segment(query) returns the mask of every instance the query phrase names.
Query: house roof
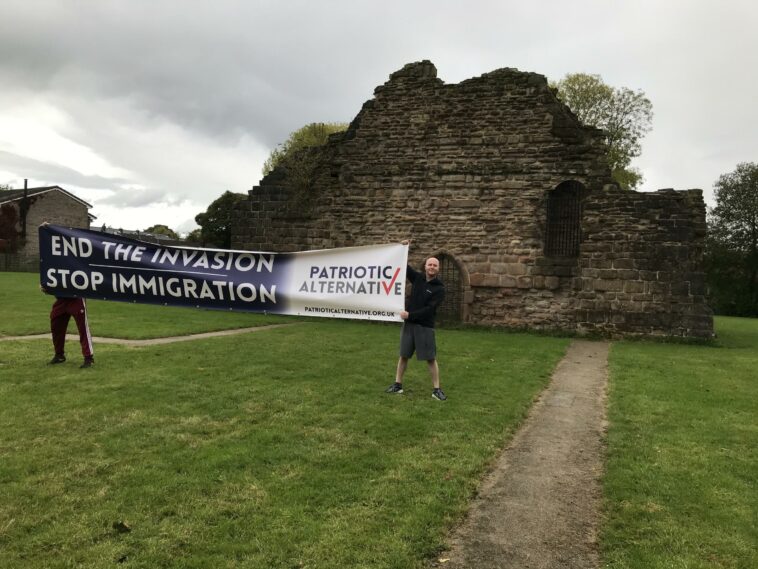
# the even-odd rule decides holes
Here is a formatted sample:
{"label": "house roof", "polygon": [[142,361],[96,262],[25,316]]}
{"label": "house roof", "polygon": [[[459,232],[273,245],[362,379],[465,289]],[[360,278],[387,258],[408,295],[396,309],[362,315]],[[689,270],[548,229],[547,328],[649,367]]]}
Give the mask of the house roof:
{"label": "house roof", "polygon": [[[29,197],[52,191],[59,191],[65,194],[65,195],[87,207],[89,210],[93,206],[57,185],[53,186],[29,188],[26,191]],[[25,190],[23,189],[12,189],[10,190],[0,190],[0,204],[16,201],[23,198]]]}

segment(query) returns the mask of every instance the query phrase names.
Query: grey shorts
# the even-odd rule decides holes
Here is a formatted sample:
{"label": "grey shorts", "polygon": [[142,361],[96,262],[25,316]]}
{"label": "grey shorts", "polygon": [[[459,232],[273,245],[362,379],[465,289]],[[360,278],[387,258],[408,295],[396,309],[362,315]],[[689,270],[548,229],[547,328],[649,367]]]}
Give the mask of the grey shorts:
{"label": "grey shorts", "polygon": [[408,322],[403,323],[401,334],[400,349],[400,356],[406,358],[411,358],[415,350],[418,360],[432,360],[436,359],[435,329]]}

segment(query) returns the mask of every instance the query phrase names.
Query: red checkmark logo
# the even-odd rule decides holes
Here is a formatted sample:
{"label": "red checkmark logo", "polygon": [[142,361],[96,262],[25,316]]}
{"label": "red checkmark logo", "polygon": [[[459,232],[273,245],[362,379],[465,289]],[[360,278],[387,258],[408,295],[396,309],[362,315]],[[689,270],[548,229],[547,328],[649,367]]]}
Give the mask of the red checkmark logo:
{"label": "red checkmark logo", "polygon": [[387,295],[389,295],[392,288],[395,282],[398,277],[400,270],[400,268],[397,268],[392,279],[389,283],[390,284],[385,284],[383,281],[382,285]]}

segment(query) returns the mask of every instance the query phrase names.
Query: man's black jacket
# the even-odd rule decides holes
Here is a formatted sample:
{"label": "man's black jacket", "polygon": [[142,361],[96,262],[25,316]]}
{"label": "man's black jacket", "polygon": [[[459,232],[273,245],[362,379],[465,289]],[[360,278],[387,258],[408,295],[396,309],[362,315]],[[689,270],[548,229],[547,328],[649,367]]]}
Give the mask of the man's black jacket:
{"label": "man's black jacket", "polygon": [[409,313],[408,321],[426,327],[434,328],[437,307],[442,303],[445,293],[443,282],[436,277],[427,282],[425,273],[416,271],[408,265],[406,273],[406,280],[412,284],[411,293],[406,302],[406,309]]}

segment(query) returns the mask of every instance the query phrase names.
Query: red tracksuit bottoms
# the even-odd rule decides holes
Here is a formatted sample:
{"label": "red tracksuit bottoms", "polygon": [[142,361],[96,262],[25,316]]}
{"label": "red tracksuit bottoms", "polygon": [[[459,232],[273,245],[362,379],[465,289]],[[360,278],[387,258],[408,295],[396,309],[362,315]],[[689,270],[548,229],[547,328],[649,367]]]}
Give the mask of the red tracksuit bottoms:
{"label": "red tracksuit bottoms", "polygon": [[50,313],[52,337],[56,355],[64,356],[64,348],[68,324],[71,317],[75,320],[78,330],[82,353],[85,358],[89,358],[93,356],[92,340],[88,324],[86,308],[84,299],[78,298],[57,298]]}

